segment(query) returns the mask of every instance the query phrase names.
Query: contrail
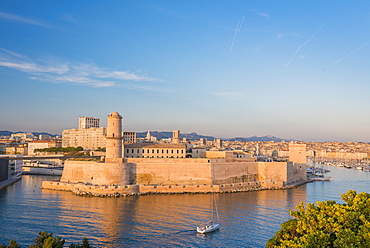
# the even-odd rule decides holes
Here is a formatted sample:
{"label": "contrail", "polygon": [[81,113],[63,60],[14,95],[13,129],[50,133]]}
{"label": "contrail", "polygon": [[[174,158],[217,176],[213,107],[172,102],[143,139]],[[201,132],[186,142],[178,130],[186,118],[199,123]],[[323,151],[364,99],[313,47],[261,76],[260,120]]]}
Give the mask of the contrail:
{"label": "contrail", "polygon": [[225,68],[225,72],[227,68],[227,67],[230,57],[233,47],[237,34],[239,33],[243,24],[245,16],[244,15],[241,21],[242,22],[238,21],[238,22],[235,30],[233,39],[231,45],[229,52],[228,57]]}
{"label": "contrail", "polygon": [[354,50],[348,54],[344,56],[336,61],[335,62],[333,65],[333,66],[340,62],[344,59],[352,55],[366,46],[370,43],[370,41],[367,42],[361,46]]}
{"label": "contrail", "polygon": [[300,50],[300,49],[311,41],[321,30],[326,24],[326,20],[319,29],[306,41],[298,47],[290,60],[291,61],[288,61],[285,65],[285,67],[289,65],[294,59],[296,55]]}

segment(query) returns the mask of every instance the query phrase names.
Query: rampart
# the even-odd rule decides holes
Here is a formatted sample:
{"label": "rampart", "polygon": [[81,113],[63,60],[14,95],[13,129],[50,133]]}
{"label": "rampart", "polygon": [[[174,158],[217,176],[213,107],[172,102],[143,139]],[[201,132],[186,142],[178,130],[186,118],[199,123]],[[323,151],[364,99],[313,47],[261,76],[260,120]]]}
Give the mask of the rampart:
{"label": "rampart", "polygon": [[86,161],[67,161],[60,182],[43,182],[42,188],[72,191],[79,195],[92,194],[100,196],[128,195],[132,194],[183,193],[232,192],[284,188],[307,181],[304,176],[305,170],[302,164],[294,164],[290,162],[251,162],[245,159],[225,159],[219,158],[215,159],[197,158],[125,158],[122,163],[106,163]]}
{"label": "rampart", "polygon": [[61,178],[61,182],[79,183],[79,182],[92,184],[103,185],[124,185],[128,184],[127,179],[126,167],[121,163],[108,163],[89,161],[79,161],[67,160],[65,163],[62,176]]}

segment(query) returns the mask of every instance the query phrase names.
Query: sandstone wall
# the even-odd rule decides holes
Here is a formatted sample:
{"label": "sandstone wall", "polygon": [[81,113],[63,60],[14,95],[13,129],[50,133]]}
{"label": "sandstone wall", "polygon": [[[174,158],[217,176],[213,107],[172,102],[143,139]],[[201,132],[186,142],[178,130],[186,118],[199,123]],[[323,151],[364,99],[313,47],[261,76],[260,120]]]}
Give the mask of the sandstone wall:
{"label": "sandstone wall", "polygon": [[78,183],[78,182],[95,184],[102,185],[124,185],[128,184],[127,182],[126,169],[123,163],[106,163],[87,161],[66,161],[64,166],[63,173],[61,178],[61,182],[65,182]]}
{"label": "sandstone wall", "polygon": [[258,180],[262,183],[264,187],[272,187],[277,186],[281,187],[287,184],[288,178],[288,171],[289,163],[291,166],[291,163],[281,162],[258,162]]}
{"label": "sandstone wall", "polygon": [[216,192],[220,192],[220,186],[218,185],[161,185],[156,186],[144,185],[140,185],[139,189],[141,194],[152,193],[201,193]]}
{"label": "sandstone wall", "polygon": [[212,166],[212,171],[213,183],[216,184],[238,183],[247,182],[254,182],[258,180],[257,176],[258,172],[258,166],[257,168],[258,163],[254,162],[231,162],[224,160],[211,160]]}
{"label": "sandstone wall", "polygon": [[211,164],[209,159],[188,159],[182,158],[178,159],[154,158],[149,159],[133,158],[125,158],[125,162],[127,163],[130,184],[159,185],[169,185],[184,184],[189,185],[212,184]]}

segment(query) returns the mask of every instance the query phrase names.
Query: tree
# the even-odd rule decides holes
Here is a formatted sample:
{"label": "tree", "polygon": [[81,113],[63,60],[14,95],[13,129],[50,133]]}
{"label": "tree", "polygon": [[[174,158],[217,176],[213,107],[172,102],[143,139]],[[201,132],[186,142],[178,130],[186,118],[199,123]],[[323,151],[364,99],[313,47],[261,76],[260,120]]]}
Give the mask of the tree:
{"label": "tree", "polygon": [[59,237],[53,237],[53,233],[43,232],[39,232],[39,236],[34,240],[34,244],[30,245],[29,248],[63,248],[63,246],[65,242],[65,240]]}
{"label": "tree", "polygon": [[0,248],[20,248],[22,247],[18,245],[17,242],[12,239],[9,241],[9,246],[1,245],[0,244]]}
{"label": "tree", "polygon": [[[31,248],[63,248],[63,246],[65,242],[65,240],[60,237],[55,237],[54,238],[53,233],[43,232],[39,232],[39,236],[35,239],[32,241],[35,242],[28,247]],[[84,238],[82,242],[82,244],[76,243],[78,244],[71,243],[68,248],[90,248],[94,247],[90,245],[88,239]],[[20,248],[22,247],[17,244],[17,242],[11,239],[9,243],[9,246],[1,245],[0,243],[0,248]]]}
{"label": "tree", "polygon": [[296,211],[289,210],[290,214],[295,219],[291,219],[281,225],[281,229],[277,232],[273,238],[268,241],[266,247],[370,247],[370,194],[363,192],[357,194],[357,191],[350,190],[341,196],[342,200],[347,203],[341,204],[331,201],[316,202],[316,207],[313,203],[305,205],[301,202],[296,207]]}

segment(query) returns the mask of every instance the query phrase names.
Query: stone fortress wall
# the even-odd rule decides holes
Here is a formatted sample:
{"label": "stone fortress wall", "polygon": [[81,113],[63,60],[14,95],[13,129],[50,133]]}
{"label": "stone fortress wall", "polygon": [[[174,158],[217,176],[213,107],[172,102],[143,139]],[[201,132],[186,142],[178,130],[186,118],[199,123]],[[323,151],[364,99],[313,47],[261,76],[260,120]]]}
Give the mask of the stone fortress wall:
{"label": "stone fortress wall", "polygon": [[79,161],[66,161],[60,182],[43,182],[42,188],[74,191],[100,195],[164,193],[192,193],[246,191],[264,188],[284,188],[299,183],[306,182],[306,166],[304,162],[305,149],[302,145],[292,146],[292,158],[301,163],[285,162],[256,162],[254,158],[234,158],[230,156],[223,158],[122,158],[121,116],[117,112],[113,112],[108,116],[107,137],[107,149],[105,162]]}

